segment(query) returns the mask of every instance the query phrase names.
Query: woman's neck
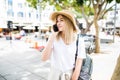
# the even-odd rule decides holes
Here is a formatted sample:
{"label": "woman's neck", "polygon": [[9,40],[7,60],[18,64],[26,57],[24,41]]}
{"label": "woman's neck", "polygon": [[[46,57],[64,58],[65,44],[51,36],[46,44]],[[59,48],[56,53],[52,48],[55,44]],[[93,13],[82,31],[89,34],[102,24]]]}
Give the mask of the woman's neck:
{"label": "woman's neck", "polygon": [[65,35],[62,31],[61,35],[62,39],[65,39]]}

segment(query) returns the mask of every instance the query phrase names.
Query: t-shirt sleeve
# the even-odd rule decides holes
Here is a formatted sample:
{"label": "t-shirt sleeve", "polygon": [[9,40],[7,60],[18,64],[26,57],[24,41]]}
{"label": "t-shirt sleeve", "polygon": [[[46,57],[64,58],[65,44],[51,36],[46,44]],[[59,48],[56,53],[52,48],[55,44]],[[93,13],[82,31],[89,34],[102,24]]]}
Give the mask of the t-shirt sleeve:
{"label": "t-shirt sleeve", "polygon": [[78,48],[78,56],[76,57],[81,58],[86,58],[86,54],[85,47],[84,38],[80,37],[79,36]]}

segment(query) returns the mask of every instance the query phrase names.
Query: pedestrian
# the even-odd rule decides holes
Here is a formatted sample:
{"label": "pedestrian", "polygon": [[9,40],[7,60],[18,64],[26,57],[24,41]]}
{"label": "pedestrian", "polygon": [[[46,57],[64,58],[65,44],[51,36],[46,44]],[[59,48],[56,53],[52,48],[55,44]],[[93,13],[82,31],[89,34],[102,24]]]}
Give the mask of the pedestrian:
{"label": "pedestrian", "polygon": [[[75,64],[75,60],[76,46],[77,34],[79,31],[78,27],[76,26],[76,22],[74,16],[70,11],[65,10],[63,11],[57,11],[52,13],[50,17],[51,20],[57,25],[58,31],[56,32],[52,32],[51,36],[50,36],[48,41],[47,42],[46,46],[42,53],[42,60],[45,61],[49,59],[50,59],[51,66],[50,70],[50,74],[49,75],[48,80],[77,80],[80,73],[81,65],[82,65],[82,61],[85,57],[86,59],[85,47],[84,40],[81,38],[79,38],[78,50],[78,54],[77,59]],[[73,72],[73,68],[75,68],[74,70]]]}

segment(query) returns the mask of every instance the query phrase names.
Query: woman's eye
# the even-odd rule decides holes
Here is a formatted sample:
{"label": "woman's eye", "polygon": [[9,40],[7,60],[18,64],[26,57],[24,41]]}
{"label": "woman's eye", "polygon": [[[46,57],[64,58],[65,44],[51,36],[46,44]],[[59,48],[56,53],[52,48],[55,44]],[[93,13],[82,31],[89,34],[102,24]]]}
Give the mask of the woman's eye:
{"label": "woman's eye", "polygon": [[59,21],[65,21],[63,19]]}

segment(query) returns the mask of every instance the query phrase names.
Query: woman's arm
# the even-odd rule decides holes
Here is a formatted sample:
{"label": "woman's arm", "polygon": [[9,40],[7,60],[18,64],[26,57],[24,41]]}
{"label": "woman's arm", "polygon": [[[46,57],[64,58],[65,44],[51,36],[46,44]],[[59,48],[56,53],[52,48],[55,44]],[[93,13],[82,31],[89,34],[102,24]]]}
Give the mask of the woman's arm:
{"label": "woman's arm", "polygon": [[72,80],[78,80],[78,76],[79,77],[82,64],[83,59],[79,58],[77,58],[76,61],[75,70],[73,72],[72,76]]}
{"label": "woman's arm", "polygon": [[51,36],[50,36],[45,48],[44,49],[42,53],[42,61],[45,61],[49,59],[52,52],[52,48],[53,42],[57,34],[55,31],[54,34],[53,32]]}

